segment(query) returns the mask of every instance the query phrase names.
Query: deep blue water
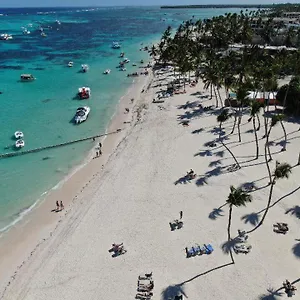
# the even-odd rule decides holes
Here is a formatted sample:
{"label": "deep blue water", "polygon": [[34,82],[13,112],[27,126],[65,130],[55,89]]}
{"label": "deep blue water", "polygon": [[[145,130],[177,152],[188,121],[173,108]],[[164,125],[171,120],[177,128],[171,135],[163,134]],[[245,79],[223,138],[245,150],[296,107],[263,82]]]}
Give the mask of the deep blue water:
{"label": "deep blue water", "polygon": [[[0,98],[1,105],[0,120],[0,153],[15,151],[13,133],[17,130],[22,130],[25,135],[25,149],[54,144],[105,132],[106,128],[120,98],[133,81],[115,68],[118,64],[120,51],[124,51],[131,62],[127,68],[128,72],[136,71],[138,67],[131,66],[132,62],[138,62],[142,59],[149,61],[148,53],[140,50],[141,44],[150,46],[153,41],[157,40],[168,25],[175,27],[192,16],[206,18],[225,13],[230,10],[223,9],[187,10],[162,10],[155,7],[145,8],[46,8],[0,9],[0,33],[12,34],[13,39],[5,41],[0,40]],[[0,229],[14,222],[48,190],[55,186],[76,165],[80,164],[88,151],[94,146],[90,141],[70,146],[12,158],[0,159]],[[77,108],[83,104],[91,106],[91,113],[88,121],[76,127],[70,122]],[[93,96],[88,100],[73,100],[77,91],[80,86],[90,86]],[[36,78],[35,82],[21,83],[19,80],[21,73],[32,73]],[[85,74],[79,72],[81,64],[88,64],[91,70]],[[113,41],[121,42],[122,49],[116,51],[110,47]],[[103,71],[108,68],[112,70],[111,75],[103,76]],[[69,60],[74,62],[74,68],[66,67]],[[22,34],[25,27],[31,34]],[[41,37],[41,27],[47,37]]]}

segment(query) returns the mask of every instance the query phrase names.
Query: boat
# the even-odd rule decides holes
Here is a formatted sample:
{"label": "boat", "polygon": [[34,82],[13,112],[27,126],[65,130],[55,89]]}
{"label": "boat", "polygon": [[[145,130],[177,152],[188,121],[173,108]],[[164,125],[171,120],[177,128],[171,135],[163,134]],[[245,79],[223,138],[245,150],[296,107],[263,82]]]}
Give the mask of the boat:
{"label": "boat", "polygon": [[24,136],[23,132],[19,131],[16,131],[14,134],[15,138],[18,139],[22,139]]}
{"label": "boat", "polygon": [[90,98],[91,94],[91,91],[89,87],[82,87],[78,89],[78,97],[81,99],[86,99]]}
{"label": "boat", "polygon": [[142,60],[139,62],[142,64],[145,62]]}
{"label": "boat", "polygon": [[20,78],[21,78],[21,81],[26,82],[35,80],[34,76],[31,74],[22,74]]}
{"label": "boat", "polygon": [[133,63],[132,66],[137,66],[137,64],[135,63]]}
{"label": "boat", "polygon": [[73,63],[74,64],[71,60],[68,64],[68,67],[73,67]]}
{"label": "boat", "polygon": [[120,70],[122,71],[126,71],[126,68],[125,67],[121,67]]}
{"label": "boat", "polygon": [[41,32],[41,36],[43,37],[47,37],[46,33],[45,32]]}
{"label": "boat", "polygon": [[104,71],[103,74],[110,74],[111,71],[112,70],[108,69]]}
{"label": "boat", "polygon": [[58,20],[54,21],[59,25],[61,25],[61,22]]}
{"label": "boat", "polygon": [[12,35],[10,35],[6,33],[2,34],[0,36],[1,41],[2,40],[11,40],[12,39]]}
{"label": "boat", "polygon": [[82,71],[82,72],[86,73],[89,69],[89,66],[87,64],[83,64],[81,65]]}
{"label": "boat", "polygon": [[122,58],[126,55],[124,54],[126,53],[122,52],[121,51],[120,58]]}
{"label": "boat", "polygon": [[127,58],[124,58],[123,62],[125,63],[129,63],[131,61]]}
{"label": "boat", "polygon": [[118,49],[122,47],[121,46],[118,42],[113,42],[112,45],[113,50],[114,49]]}
{"label": "boat", "polygon": [[26,35],[30,34],[30,32],[27,28],[23,27],[22,28],[23,30],[23,34]]}
{"label": "boat", "polygon": [[79,107],[76,111],[76,115],[75,113],[74,120],[75,124],[79,124],[87,120],[88,117],[90,112],[90,107],[86,106],[82,107]]}
{"label": "boat", "polygon": [[21,148],[25,146],[25,143],[23,139],[20,139],[15,142],[15,147],[17,148]]}

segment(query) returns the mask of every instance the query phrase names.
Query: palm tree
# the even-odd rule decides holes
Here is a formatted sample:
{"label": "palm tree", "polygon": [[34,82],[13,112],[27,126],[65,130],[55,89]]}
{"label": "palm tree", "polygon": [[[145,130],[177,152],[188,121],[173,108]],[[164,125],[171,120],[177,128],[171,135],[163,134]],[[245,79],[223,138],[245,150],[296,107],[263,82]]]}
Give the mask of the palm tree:
{"label": "palm tree", "polygon": [[222,128],[222,124],[226,121],[231,117],[231,113],[230,115],[227,109],[223,109],[221,113],[217,118],[217,120],[220,124],[219,125],[219,139],[222,144],[229,153],[230,153],[234,160],[237,168],[239,169],[241,168],[236,158],[233,153],[227,146],[224,142],[222,138],[221,137]]}
{"label": "palm tree", "polygon": [[292,166],[287,163],[279,163],[277,160],[276,162],[276,166],[271,183],[267,205],[263,216],[261,220],[255,228],[247,232],[248,233],[255,231],[258,228],[262,225],[264,221],[269,210],[272,198],[273,190],[277,180],[280,179],[284,179],[284,178],[288,179],[292,171]]}
{"label": "palm tree", "polygon": [[[243,191],[241,188],[235,188],[234,186],[230,186],[230,193],[226,201],[229,206],[229,215],[227,231],[228,237],[228,242],[232,241],[231,240],[231,235],[230,231],[231,227],[232,211],[233,206],[238,207],[242,206],[246,206],[246,203],[252,201],[252,196]],[[230,253],[233,264],[234,262],[233,255],[231,250],[230,248]]]}
{"label": "palm tree", "polygon": [[258,159],[259,155],[259,147],[257,133],[256,125],[255,121],[256,119],[256,115],[259,119],[258,115],[262,107],[261,103],[258,103],[260,102],[254,100],[251,104],[251,108],[250,117],[248,120],[249,123],[252,119],[253,124],[253,128],[255,136],[256,146],[256,159]]}

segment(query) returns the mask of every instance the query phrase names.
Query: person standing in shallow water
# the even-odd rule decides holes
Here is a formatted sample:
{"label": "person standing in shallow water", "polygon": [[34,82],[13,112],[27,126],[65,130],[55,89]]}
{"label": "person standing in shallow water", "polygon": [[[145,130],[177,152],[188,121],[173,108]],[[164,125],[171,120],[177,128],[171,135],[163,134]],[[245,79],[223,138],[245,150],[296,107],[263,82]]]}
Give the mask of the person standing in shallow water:
{"label": "person standing in shallow water", "polygon": [[58,200],[56,202],[56,210],[58,211],[60,207]]}
{"label": "person standing in shallow water", "polygon": [[64,209],[64,205],[62,201],[60,201],[60,210],[63,210]]}

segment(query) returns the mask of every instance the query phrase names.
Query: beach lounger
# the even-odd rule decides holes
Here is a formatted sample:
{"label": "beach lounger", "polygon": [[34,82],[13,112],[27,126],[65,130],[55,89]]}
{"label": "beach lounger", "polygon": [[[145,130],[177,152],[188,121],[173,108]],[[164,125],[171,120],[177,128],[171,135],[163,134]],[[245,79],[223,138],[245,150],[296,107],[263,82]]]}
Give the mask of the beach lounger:
{"label": "beach lounger", "polygon": [[152,280],[152,272],[150,273],[145,273],[145,275],[140,275],[138,278],[138,280]]}
{"label": "beach lounger", "polygon": [[249,244],[245,243],[240,243],[242,244],[238,244],[234,245],[233,250],[234,248],[235,253],[239,254],[240,253],[248,254],[252,248],[253,247]]}
{"label": "beach lounger", "polygon": [[204,247],[206,248],[206,254],[211,254],[214,250],[211,244],[205,245],[204,243]]}
{"label": "beach lounger", "polygon": [[188,258],[192,256],[195,256],[195,252],[193,247],[189,249],[189,248],[186,247],[185,249],[186,253],[186,257]]}

